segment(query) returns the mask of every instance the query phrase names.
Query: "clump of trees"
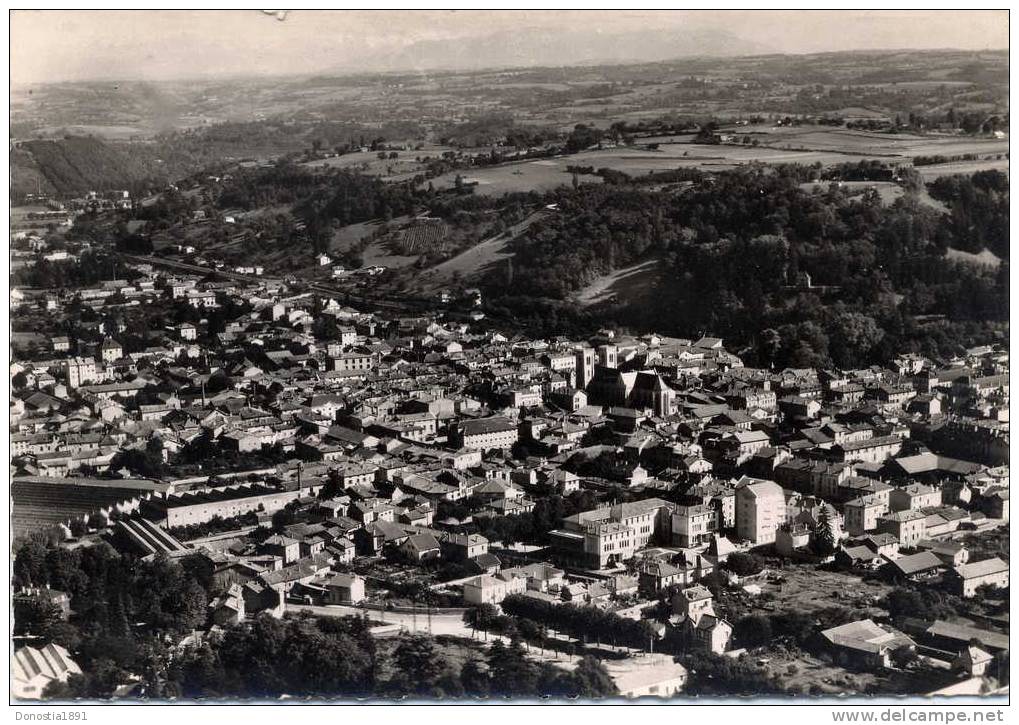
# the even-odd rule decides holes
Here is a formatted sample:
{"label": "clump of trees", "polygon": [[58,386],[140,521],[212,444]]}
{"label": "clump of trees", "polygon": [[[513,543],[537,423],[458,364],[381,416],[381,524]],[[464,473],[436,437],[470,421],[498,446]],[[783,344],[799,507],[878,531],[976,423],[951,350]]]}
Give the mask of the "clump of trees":
{"label": "clump of trees", "polygon": [[779,681],[771,677],[763,670],[756,667],[746,658],[734,659],[716,654],[698,654],[696,662],[690,662],[690,674],[685,693],[692,696],[703,695],[738,695],[759,697],[764,695],[784,693],[784,689]]}
{"label": "clump of trees", "polygon": [[813,531],[811,545],[814,551],[818,556],[825,557],[833,555],[837,548],[837,542],[834,531],[831,515],[828,509],[827,505],[822,504],[819,512],[817,521]]}
{"label": "clump of trees", "polygon": [[913,617],[926,620],[943,619],[955,617],[965,606],[964,602],[957,596],[929,587],[920,588],[896,587],[881,601],[881,606],[887,610],[892,619],[900,619],[906,617]]}
{"label": "clump of trees", "polygon": [[432,639],[418,634],[401,637],[392,654],[393,675],[383,686],[383,692],[399,697],[409,694],[432,698],[451,697],[576,697],[595,698],[616,695],[614,682],[599,660],[590,656],[583,657],[573,671],[569,672],[546,663],[537,663],[528,659],[519,639],[513,638],[508,645],[500,639],[494,641],[485,657],[473,656],[457,668]]}
{"label": "clump of trees", "polygon": [[[597,503],[597,496],[589,491],[578,491],[565,496],[555,495],[539,498],[531,512],[502,516],[474,517],[474,526],[476,531],[492,541],[536,543],[545,543],[548,532],[561,526],[563,519],[594,507]],[[464,519],[482,506],[479,501],[470,498],[460,502],[440,502],[437,514],[438,519],[451,518]]]}
{"label": "clump of trees", "polygon": [[592,607],[553,603],[519,595],[509,595],[500,605],[507,614],[535,621],[578,638],[598,636],[602,641],[641,648],[647,646],[651,638],[655,636],[654,628],[645,620],[633,620]]}
{"label": "clump of trees", "polygon": [[725,569],[740,577],[751,576],[761,573],[764,569],[765,563],[762,558],[753,553],[735,552],[727,556],[724,566]]}
{"label": "clump of trees", "polygon": [[1009,177],[996,169],[974,173],[970,176],[946,176],[935,179],[929,186],[930,195],[949,206],[948,228],[949,246],[966,251],[978,252],[986,248],[1002,259],[1009,260]]}
{"label": "clump of trees", "polygon": [[53,697],[106,698],[132,675],[147,677],[153,696],[164,696],[160,663],[166,658],[167,640],[178,638],[205,624],[209,593],[201,583],[191,561],[172,561],[162,556],[148,561],[120,555],[105,543],[74,549],[47,546],[35,538],[21,543],[16,550],[13,569],[15,587],[46,586],[70,594],[72,615],[66,623],[52,607],[35,607],[27,617],[16,622],[16,633],[32,636],[35,642],[54,642],[68,648],[85,674],[71,678],[66,685],[54,685]]}
{"label": "clump of trees", "polygon": [[379,684],[381,663],[367,622],[358,618],[320,618],[302,617],[277,620],[262,614],[252,622],[228,627],[222,635],[196,648],[189,649],[168,668],[165,676],[179,694],[187,698],[276,698],[281,696],[354,697],[374,693]]}
{"label": "clump of trees", "polygon": [[294,214],[303,221],[315,252],[328,251],[333,229],[351,224],[377,219],[388,221],[397,216],[412,213],[416,207],[427,198],[428,192],[420,190],[412,183],[388,184],[375,177],[370,177],[344,170],[335,170],[328,176],[326,185],[316,179],[314,185],[301,191],[302,195],[294,203]]}
{"label": "clump of trees", "polygon": [[737,646],[750,648],[772,644],[780,639],[786,640],[799,647],[810,645],[818,631],[850,621],[853,617],[853,612],[843,607],[830,607],[810,614],[796,611],[790,611],[771,614],[753,613],[740,618],[734,624],[733,640]]}

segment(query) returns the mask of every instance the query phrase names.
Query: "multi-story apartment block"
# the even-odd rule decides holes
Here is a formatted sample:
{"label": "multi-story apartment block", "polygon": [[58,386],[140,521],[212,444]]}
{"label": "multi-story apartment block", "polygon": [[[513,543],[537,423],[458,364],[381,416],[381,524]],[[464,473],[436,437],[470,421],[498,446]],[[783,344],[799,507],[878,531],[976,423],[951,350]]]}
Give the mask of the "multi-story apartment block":
{"label": "multi-story apartment block", "polygon": [[671,537],[671,514],[675,506],[661,499],[652,498],[634,502],[602,507],[566,518],[562,529],[551,532],[554,547],[558,556],[567,561],[594,569],[617,565],[633,557],[636,552],[644,548],[654,539],[666,541]]}
{"label": "multi-story apartment block", "polygon": [[859,536],[876,529],[878,525],[878,520],[887,510],[887,504],[878,498],[870,496],[860,498],[847,502],[844,507],[844,515],[846,530],[851,536]]}
{"label": "multi-story apartment block", "polygon": [[459,425],[454,436],[463,448],[478,450],[485,450],[497,448],[507,449],[513,446],[519,439],[519,430],[517,425],[506,418],[496,417],[478,419],[465,421]]}
{"label": "multi-story apartment block", "polygon": [[916,483],[907,486],[891,490],[889,497],[889,506],[892,511],[919,510],[923,508],[939,506],[942,502],[942,492],[940,488]]}
{"label": "multi-story apartment block", "polygon": [[785,497],[783,489],[775,482],[745,477],[736,484],[736,529],[740,538],[749,541],[755,546],[773,543],[778,527],[785,522]]}
{"label": "multi-story apartment block", "polygon": [[884,515],[878,518],[877,531],[891,534],[897,538],[901,547],[906,548],[912,548],[921,540],[926,537],[926,515],[919,511],[905,510]]}
{"label": "multi-story apartment block", "polygon": [[68,386],[71,388],[77,388],[89,382],[96,382],[100,380],[96,362],[92,357],[76,357],[68,360],[65,364]]}
{"label": "multi-story apartment block", "polygon": [[707,542],[716,530],[716,512],[711,506],[701,504],[692,506],[677,506],[671,518],[672,530],[672,543],[677,546],[684,547],[695,547]]}

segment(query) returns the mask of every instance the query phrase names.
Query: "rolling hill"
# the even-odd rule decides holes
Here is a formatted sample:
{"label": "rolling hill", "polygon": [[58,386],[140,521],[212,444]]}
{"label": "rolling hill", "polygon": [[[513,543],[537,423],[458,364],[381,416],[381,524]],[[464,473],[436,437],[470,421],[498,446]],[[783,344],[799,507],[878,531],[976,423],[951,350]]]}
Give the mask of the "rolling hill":
{"label": "rolling hill", "polygon": [[59,140],[31,140],[17,143],[12,150],[12,195],[16,200],[28,193],[54,194],[60,196],[81,194],[94,189],[132,188],[146,181],[163,179],[166,175],[143,146],[136,145],[119,147],[92,137],[67,137]]}

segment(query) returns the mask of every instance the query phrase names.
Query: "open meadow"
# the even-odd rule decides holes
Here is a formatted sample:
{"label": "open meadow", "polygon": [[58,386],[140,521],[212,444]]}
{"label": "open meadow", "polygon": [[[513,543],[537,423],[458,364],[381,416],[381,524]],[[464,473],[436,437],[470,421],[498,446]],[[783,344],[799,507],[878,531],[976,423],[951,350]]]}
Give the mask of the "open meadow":
{"label": "open meadow", "polygon": [[[636,176],[683,168],[696,168],[708,171],[719,171],[753,163],[772,165],[790,163],[829,166],[866,160],[907,161],[924,156],[943,156],[947,158],[975,154],[980,159],[917,167],[926,180],[945,174],[965,173],[988,168],[1007,169],[1008,139],[870,133],[823,127],[793,128],[762,126],[737,129],[737,136],[747,136],[759,144],[696,144],[685,134],[640,139],[632,145],[591,149],[574,154],[481,168],[459,173],[465,182],[475,184],[475,193],[492,196],[513,192],[544,191],[573,183],[568,167],[606,168]],[[432,180],[436,188],[452,188],[457,175],[451,172]],[[597,177],[583,175],[578,178],[583,183],[598,181]]]}

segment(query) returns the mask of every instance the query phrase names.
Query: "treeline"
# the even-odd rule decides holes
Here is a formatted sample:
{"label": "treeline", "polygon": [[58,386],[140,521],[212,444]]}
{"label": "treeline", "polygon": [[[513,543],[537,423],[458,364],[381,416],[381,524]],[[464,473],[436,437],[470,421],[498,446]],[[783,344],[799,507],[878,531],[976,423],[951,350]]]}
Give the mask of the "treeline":
{"label": "treeline", "polygon": [[321,182],[318,177],[300,166],[286,162],[282,162],[272,167],[249,171],[239,170],[227,181],[222,184],[216,201],[218,206],[223,209],[238,207],[246,210],[277,205],[291,205],[301,200],[319,188]]}
{"label": "treeline", "polygon": [[958,161],[963,161],[976,160],[980,157],[974,153],[962,154],[946,156],[938,154],[926,156],[917,156],[913,157],[913,162],[914,166],[924,166],[942,164]]}
{"label": "treeline", "polygon": [[493,113],[481,115],[475,118],[441,127],[436,132],[439,142],[461,148],[466,148],[504,144],[518,148],[526,148],[539,146],[558,137],[558,132],[554,127],[518,126],[510,113]]}
{"label": "treeline", "polygon": [[387,221],[397,216],[411,213],[432,194],[418,189],[411,183],[388,184],[377,178],[342,169],[333,170],[326,174],[312,172],[288,161],[283,161],[272,167],[251,171],[240,171],[219,186],[216,204],[222,209],[236,208],[250,209],[277,206],[289,206],[302,228],[287,221],[285,230],[290,237],[299,238],[306,234],[315,252],[328,252],[333,230],[346,225],[380,218]]}
{"label": "treeline", "polygon": [[652,170],[646,174],[634,176],[622,171],[604,167],[582,166],[568,165],[566,171],[575,175],[597,175],[607,184],[623,185],[627,184],[642,185],[656,185],[685,182],[700,182],[706,177],[705,173],[699,169],[692,167],[658,171]]}
{"label": "treeline", "polygon": [[975,172],[972,176],[955,175],[939,177],[929,185],[929,192],[933,198],[943,202],[949,207],[950,212],[948,224],[949,244],[954,248],[972,252],[988,249],[1002,259],[1009,259],[1009,179],[1007,175],[997,170]]}
{"label": "treeline", "polygon": [[[185,542],[247,527],[258,526],[258,516],[253,511],[236,516],[224,518],[218,515],[214,516],[207,522],[170,528],[167,532],[179,540]],[[228,481],[222,485],[229,485],[233,481]],[[211,480],[209,485],[214,485]]]}
{"label": "treeline", "polygon": [[512,273],[498,270],[489,275],[488,286],[499,294],[522,294],[563,299],[569,293],[583,286],[600,275],[629,264],[649,250],[664,243],[665,218],[660,200],[654,193],[627,187],[608,186],[604,188],[586,186],[580,190],[562,190],[552,194],[559,206],[559,212],[536,222],[510,245],[515,253]]}
{"label": "treeline", "polygon": [[376,646],[365,621],[355,618],[289,618],[281,622],[263,614],[249,624],[239,624],[228,627],[222,635],[211,639],[199,647],[186,650],[167,670],[164,695],[198,698],[277,698],[285,695],[297,697],[354,697],[374,693],[380,678]]}
{"label": "treeline", "polygon": [[510,595],[501,602],[501,609],[509,615],[529,619],[577,638],[599,639],[603,642],[637,648],[648,646],[655,633],[651,624],[646,620],[634,620],[593,607],[568,604],[557,604],[521,595]]}

